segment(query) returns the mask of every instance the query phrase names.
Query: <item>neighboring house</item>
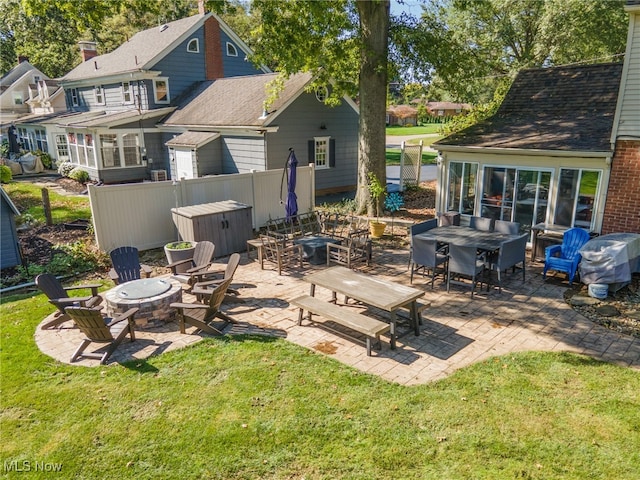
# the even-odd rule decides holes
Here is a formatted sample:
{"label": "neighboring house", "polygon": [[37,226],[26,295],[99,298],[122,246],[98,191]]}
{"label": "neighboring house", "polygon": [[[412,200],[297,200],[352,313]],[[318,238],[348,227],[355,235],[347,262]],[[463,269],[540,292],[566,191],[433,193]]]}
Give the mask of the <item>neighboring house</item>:
{"label": "neighboring house", "polygon": [[425,106],[426,106],[428,114],[435,117],[451,117],[467,113],[471,109],[471,105],[464,103],[442,102],[427,102]]}
{"label": "neighboring house", "polygon": [[30,108],[27,102],[30,98],[30,88],[43,80],[47,80],[49,78],[35,67],[24,57],[20,57],[18,65],[5,74],[0,80],[0,121],[1,123],[0,132],[2,139],[6,138],[8,128],[21,117],[28,115],[30,112]]}
{"label": "neighboring house", "polygon": [[15,216],[20,214],[20,213],[5,191],[0,186],[0,269],[13,267],[21,264],[22,262],[15,222]]}
{"label": "neighboring house", "polygon": [[454,210],[464,215],[476,215],[517,221],[526,229],[541,223],[565,227],[582,227],[597,233],[640,232],[640,106],[640,0],[628,0],[625,9],[630,15],[629,34],[624,64],[606,64],[526,70],[519,73],[498,111],[493,117],[433,144],[441,153],[438,172],[439,192],[436,201],[436,211]]}
{"label": "neighboring house", "polygon": [[408,105],[390,105],[386,112],[386,125],[396,125],[403,126],[407,125],[416,126],[418,121],[418,110],[415,108]]}
{"label": "neighboring house", "polygon": [[[219,78],[263,73],[269,69],[255,67],[246,59],[252,52],[216,14],[202,13],[140,32],[110,53],[98,55],[93,42],[81,42],[81,53],[84,61],[59,80],[64,90],[68,112],[55,117],[45,116],[39,121],[35,119],[17,127],[25,129],[41,127],[53,133],[57,159],[67,159],[86,170],[92,179],[110,183],[137,181],[150,178],[152,170],[169,170],[169,155],[164,143],[173,137],[171,132],[157,130],[156,123],[173,110],[183,96],[189,95],[201,82]],[[66,149],[62,142],[61,131],[66,135]]]}
{"label": "neighboring house", "polygon": [[601,233],[625,232],[640,233],[640,0],[627,0],[626,9],[629,15],[629,32],[613,131],[610,142],[615,145],[615,153],[612,160],[610,178]]}
{"label": "neighboring house", "polygon": [[323,102],[330,91],[323,88],[309,92],[305,90],[313,78],[308,74],[296,74],[286,79],[276,100],[265,110],[270,85],[278,78],[278,74],[264,74],[252,76],[226,78],[204,83],[171,114],[161,124],[162,130],[183,132],[167,142],[170,152],[172,178],[196,178],[206,175],[239,173],[283,168],[288,157],[289,148],[293,148],[300,164],[315,163],[316,192],[320,194],[354,189],[357,183],[358,108],[350,98],[344,97],[340,106],[330,107]]}
{"label": "neighboring house", "polygon": [[438,178],[440,188],[436,203],[436,211],[457,211],[464,215],[475,215],[518,222],[526,229],[540,223],[569,227],[578,226],[597,232],[601,231],[614,149],[611,140],[623,64],[598,64],[592,65],[523,70],[518,74],[498,111],[493,117],[443,139],[432,146],[442,152]]}

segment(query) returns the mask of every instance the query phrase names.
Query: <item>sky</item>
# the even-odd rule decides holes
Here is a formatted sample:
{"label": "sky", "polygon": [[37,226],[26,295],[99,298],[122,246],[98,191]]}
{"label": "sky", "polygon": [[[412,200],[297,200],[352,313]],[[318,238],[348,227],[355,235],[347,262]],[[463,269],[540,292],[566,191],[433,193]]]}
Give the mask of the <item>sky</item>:
{"label": "sky", "polygon": [[403,11],[412,15],[413,16],[418,17],[422,14],[422,9],[421,5],[425,2],[418,0],[403,0],[403,3],[401,3],[397,0],[391,0],[391,14],[400,15]]}

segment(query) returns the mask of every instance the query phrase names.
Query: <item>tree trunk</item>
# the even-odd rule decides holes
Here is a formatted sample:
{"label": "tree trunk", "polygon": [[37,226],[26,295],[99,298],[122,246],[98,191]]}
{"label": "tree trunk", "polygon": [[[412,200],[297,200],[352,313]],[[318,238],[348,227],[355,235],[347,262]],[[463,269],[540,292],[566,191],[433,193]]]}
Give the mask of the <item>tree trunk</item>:
{"label": "tree trunk", "polygon": [[[390,0],[356,0],[360,23],[362,44],[361,51],[361,63],[359,75],[359,87],[360,103],[358,161],[358,183],[356,195],[357,208],[359,213],[366,211],[370,217],[377,211],[369,193],[368,176],[370,171],[386,186],[386,167],[385,152],[386,148],[385,121],[386,108],[389,14]],[[384,198],[379,198],[378,202],[381,212]]]}

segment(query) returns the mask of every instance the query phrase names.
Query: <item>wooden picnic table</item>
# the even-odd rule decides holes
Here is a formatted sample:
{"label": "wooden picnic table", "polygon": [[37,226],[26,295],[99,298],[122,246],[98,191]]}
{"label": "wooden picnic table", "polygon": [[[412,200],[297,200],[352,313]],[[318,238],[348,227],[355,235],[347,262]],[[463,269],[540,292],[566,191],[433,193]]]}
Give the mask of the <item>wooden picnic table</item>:
{"label": "wooden picnic table", "polygon": [[410,312],[410,320],[416,336],[419,336],[419,315],[417,302],[418,298],[424,296],[425,292],[421,290],[403,285],[370,275],[363,274],[341,266],[335,266],[307,275],[302,279],[310,284],[310,295],[314,297],[316,285],[328,289],[332,292],[332,301],[337,303],[337,294],[339,293],[345,296],[345,303],[350,298],[385,311],[389,312],[390,332],[390,347],[395,350],[396,336],[396,312],[402,308],[408,308]]}

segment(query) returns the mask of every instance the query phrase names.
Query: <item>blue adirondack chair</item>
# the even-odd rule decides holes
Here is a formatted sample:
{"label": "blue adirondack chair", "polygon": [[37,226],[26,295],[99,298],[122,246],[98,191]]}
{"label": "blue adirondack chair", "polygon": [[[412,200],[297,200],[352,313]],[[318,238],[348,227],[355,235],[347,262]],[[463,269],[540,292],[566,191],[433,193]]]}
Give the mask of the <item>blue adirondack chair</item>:
{"label": "blue adirondack chair", "polygon": [[567,272],[569,279],[569,284],[572,285],[581,257],[579,250],[590,238],[589,234],[586,230],[579,228],[571,228],[564,233],[563,237],[563,241],[561,245],[554,245],[550,246],[545,249],[545,263],[542,277],[546,279],[546,274],[548,270],[553,270]]}
{"label": "blue adirondack chair", "polygon": [[114,267],[110,270],[109,275],[116,285],[141,278],[143,273],[145,279],[149,277],[152,271],[151,267],[139,263],[138,248],[128,246],[116,248],[109,253]]}

